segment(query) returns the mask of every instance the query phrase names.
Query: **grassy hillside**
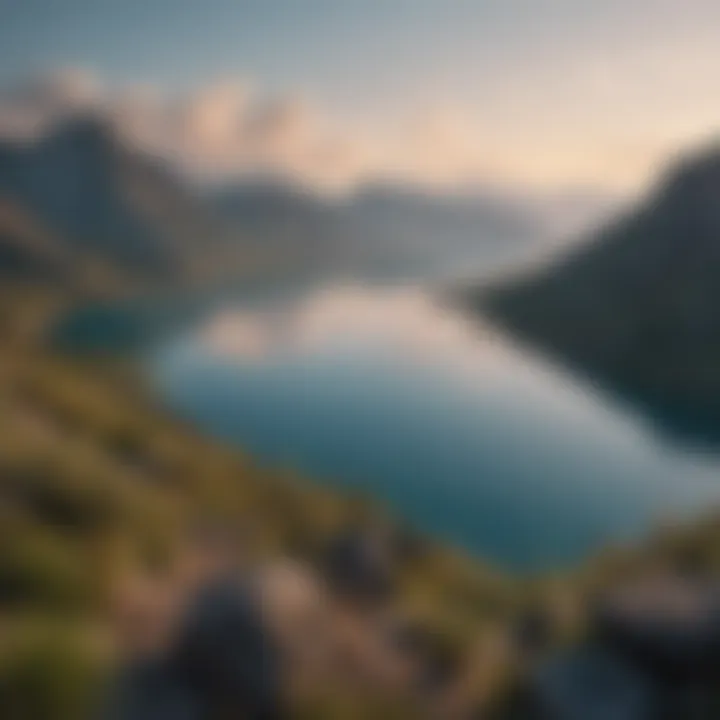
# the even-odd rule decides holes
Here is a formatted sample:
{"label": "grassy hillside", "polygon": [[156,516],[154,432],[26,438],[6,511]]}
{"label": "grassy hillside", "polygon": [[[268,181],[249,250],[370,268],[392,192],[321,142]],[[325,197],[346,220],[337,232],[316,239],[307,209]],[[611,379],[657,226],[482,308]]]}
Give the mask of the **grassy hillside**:
{"label": "grassy hillside", "polygon": [[[292,665],[291,718],[418,718],[426,715],[463,718],[478,709],[505,703],[530,665],[517,638],[527,615],[541,611],[549,624],[543,652],[587,632],[589,599],[654,567],[688,567],[710,576],[720,575],[720,521],[711,516],[689,527],[661,529],[641,547],[609,549],[572,573],[513,580],[415,533],[366,500],[327,491],[292,473],[258,466],[250,457],[203,437],[160,407],[132,366],[118,361],[66,357],[47,349],[41,341],[47,329],[72,301],[65,290],[43,283],[6,283],[0,294],[0,692],[8,720],[73,720],[88,717],[102,696],[117,659],[116,595],[119,588],[132,577],[163,579],[182,560],[189,534],[199,527],[231,528],[237,549],[254,567],[269,568],[293,558],[309,577],[322,578],[326,549],[346,528],[384,529],[410,551],[397,554],[393,568],[395,590],[379,615],[350,608],[337,599],[321,614],[319,634],[340,635],[355,651],[354,661],[342,669],[338,663],[301,671],[307,664]],[[377,666],[391,659],[381,642],[388,617],[410,624],[421,637],[423,673],[429,669],[443,677],[441,692],[377,675]]]}
{"label": "grassy hillside", "polygon": [[[162,573],[180,552],[189,527],[211,523],[242,529],[242,550],[265,562],[292,556],[316,567],[329,540],[344,527],[381,523],[381,512],[363,500],[336,495],[286,473],[259,467],[245,456],[202,437],[158,408],[130,366],[57,356],[39,349],[37,339],[62,303],[62,296],[28,285],[3,289],[0,348],[0,630],[0,654],[0,684],[8,693],[11,720],[79,718],[112,648],[108,611],[113,587],[129,572]],[[399,590],[395,602],[407,616],[419,619],[455,655],[469,653],[486,630],[509,617],[518,605],[512,583],[461,557],[421,541],[422,549],[398,567]]]}

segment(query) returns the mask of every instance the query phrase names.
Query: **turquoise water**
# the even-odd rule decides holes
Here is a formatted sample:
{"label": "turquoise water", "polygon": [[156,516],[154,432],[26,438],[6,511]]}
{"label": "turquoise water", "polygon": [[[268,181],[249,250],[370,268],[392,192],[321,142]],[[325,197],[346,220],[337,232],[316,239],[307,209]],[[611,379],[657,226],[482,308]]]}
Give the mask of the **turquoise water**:
{"label": "turquoise water", "polygon": [[605,544],[633,539],[660,522],[700,512],[720,498],[718,460],[661,442],[642,421],[510,343],[489,328],[440,306],[419,288],[335,285],[253,302],[229,301],[153,351],[147,365],[166,403],[204,429],[251,450],[269,463],[295,468],[334,485],[353,488],[382,499],[417,527],[506,567],[529,570],[572,564]]}

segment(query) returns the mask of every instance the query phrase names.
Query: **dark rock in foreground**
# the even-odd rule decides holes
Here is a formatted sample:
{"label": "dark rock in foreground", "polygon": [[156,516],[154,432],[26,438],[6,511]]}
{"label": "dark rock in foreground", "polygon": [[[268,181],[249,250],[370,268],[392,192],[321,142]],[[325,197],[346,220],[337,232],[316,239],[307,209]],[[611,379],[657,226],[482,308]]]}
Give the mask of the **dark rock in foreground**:
{"label": "dark rock in foreground", "polygon": [[590,618],[591,632],[586,642],[564,654],[540,665],[528,684],[526,717],[553,720],[706,720],[717,717],[720,681],[720,597],[717,584],[709,579],[690,579],[672,575],[641,580],[610,591],[600,598]]}
{"label": "dark rock in foreground", "polygon": [[120,684],[116,701],[109,717],[113,720],[203,720],[207,718],[239,717],[257,720],[269,720],[281,717],[281,676],[278,652],[261,616],[261,612],[251,594],[241,589],[236,581],[215,582],[203,589],[191,604],[175,642],[162,656],[130,666]]}

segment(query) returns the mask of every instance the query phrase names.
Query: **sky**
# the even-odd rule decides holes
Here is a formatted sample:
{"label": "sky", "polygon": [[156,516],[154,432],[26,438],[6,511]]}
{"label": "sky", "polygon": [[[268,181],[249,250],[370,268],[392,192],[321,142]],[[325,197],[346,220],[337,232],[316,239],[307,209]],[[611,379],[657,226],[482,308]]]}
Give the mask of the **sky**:
{"label": "sky", "polygon": [[280,172],[333,186],[373,175],[437,186],[490,183],[543,187],[595,187],[625,193],[643,186],[663,162],[678,150],[713,139],[720,124],[720,2],[711,0],[337,0],[0,0],[0,129],[29,126],[60,108],[85,104],[101,105],[152,150],[177,157],[188,167],[209,175],[254,171]]}

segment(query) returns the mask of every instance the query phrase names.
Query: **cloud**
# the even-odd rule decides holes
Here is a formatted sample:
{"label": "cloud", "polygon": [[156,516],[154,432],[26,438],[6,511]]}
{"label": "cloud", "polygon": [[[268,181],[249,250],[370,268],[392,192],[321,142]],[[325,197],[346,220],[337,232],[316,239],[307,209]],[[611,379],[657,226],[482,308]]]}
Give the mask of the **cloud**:
{"label": "cloud", "polygon": [[344,188],[369,177],[429,184],[459,183],[482,178],[482,149],[474,146],[473,124],[456,112],[436,108],[402,117],[388,118],[382,127],[346,119],[330,119],[330,113],[300,95],[268,96],[253,89],[248,82],[227,78],[180,95],[165,92],[160,88],[144,85],[112,88],[87,71],[72,69],[56,72],[0,92],[0,134],[26,138],[41,134],[57,121],[78,112],[89,110],[106,115],[129,141],[154,154],[171,159],[188,173],[208,179],[239,175],[258,175],[290,179],[326,189]]}
{"label": "cloud", "polygon": [[207,147],[209,151],[226,149],[229,144],[235,141],[243,123],[250,100],[250,89],[240,82],[221,82],[202,89],[187,101],[181,113],[184,128],[190,137],[199,144]]}
{"label": "cloud", "polygon": [[173,161],[189,174],[208,179],[239,175],[273,176],[328,188],[343,187],[358,179],[366,162],[360,138],[327,121],[320,110],[301,96],[269,97],[253,91],[249,83],[232,79],[215,82],[178,96],[147,85],[111,88],[85,70],[62,70],[0,91],[0,134],[5,137],[28,139],[41,135],[56,123],[74,114],[90,111],[106,116],[133,145]]}
{"label": "cloud", "polygon": [[[593,86],[608,106],[619,91],[609,81],[605,65],[567,72],[567,90],[554,97],[541,82],[530,83],[521,94],[505,87],[489,93],[493,100],[482,107],[439,102],[388,112],[380,118],[341,117],[305,97],[292,94],[270,96],[241,78],[223,78],[180,94],[150,85],[112,86],[83,69],[65,69],[0,91],[0,134],[30,138],[66,116],[89,109],[107,116],[130,142],[155,155],[169,159],[190,176],[207,181],[239,176],[277,177],[328,190],[342,190],[364,180],[400,181],[428,187],[489,186],[547,190],[580,185],[623,191],[636,189],[656,171],[656,164],[682,144],[698,139],[699,120],[687,113],[659,120],[650,129],[593,107],[592,122],[583,119],[581,108],[571,100],[583,83]],[[528,107],[534,104],[544,111],[529,115]],[[632,82],[638,93],[643,83]]]}

